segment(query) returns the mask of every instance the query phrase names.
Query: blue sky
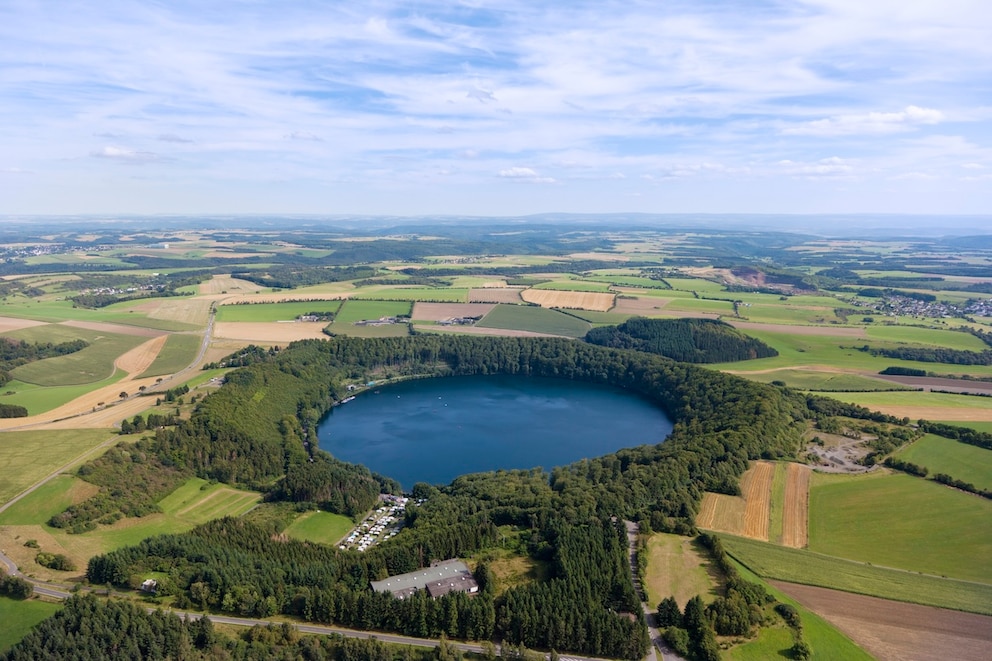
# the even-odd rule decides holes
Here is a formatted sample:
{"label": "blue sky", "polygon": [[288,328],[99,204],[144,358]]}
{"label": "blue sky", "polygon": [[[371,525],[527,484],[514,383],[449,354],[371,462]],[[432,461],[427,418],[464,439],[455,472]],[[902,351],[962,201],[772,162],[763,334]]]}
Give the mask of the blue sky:
{"label": "blue sky", "polygon": [[545,212],[874,213],[992,214],[992,3],[983,0],[694,0],[533,2],[471,0],[463,2],[235,1],[9,0],[0,11],[0,214],[254,213],[514,215]]}

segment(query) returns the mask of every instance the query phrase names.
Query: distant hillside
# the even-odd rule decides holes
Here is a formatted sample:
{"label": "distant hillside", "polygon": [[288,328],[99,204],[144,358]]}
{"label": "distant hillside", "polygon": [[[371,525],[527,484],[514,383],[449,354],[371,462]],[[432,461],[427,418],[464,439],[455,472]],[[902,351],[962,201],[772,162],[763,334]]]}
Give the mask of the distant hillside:
{"label": "distant hillside", "polygon": [[585,340],[593,344],[609,347],[631,349],[662,355],[681,362],[702,363],[730,362],[777,356],[778,352],[759,340],[750,337],[724,322],[706,319],[651,319],[635,317],[617,326],[594,328],[587,333]]}

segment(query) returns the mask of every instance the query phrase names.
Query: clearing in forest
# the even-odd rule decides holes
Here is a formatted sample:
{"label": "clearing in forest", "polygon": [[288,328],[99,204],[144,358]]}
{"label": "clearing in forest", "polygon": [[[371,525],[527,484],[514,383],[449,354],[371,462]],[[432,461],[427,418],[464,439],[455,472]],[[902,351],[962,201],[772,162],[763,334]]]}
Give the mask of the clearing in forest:
{"label": "clearing in forest", "polygon": [[658,533],[650,537],[644,552],[647,553],[647,567],[644,584],[649,605],[656,606],[664,597],[673,596],[683,609],[687,601],[699,593],[707,604],[719,595],[719,587],[724,579],[709,558],[708,553],[697,539],[672,534]]}

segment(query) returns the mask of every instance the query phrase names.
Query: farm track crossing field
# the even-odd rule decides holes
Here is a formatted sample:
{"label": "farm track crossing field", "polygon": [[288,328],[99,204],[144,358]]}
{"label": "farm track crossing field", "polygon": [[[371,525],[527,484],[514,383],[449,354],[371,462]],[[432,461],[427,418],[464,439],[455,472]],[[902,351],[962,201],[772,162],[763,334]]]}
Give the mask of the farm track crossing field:
{"label": "farm track crossing field", "polygon": [[521,296],[526,302],[535,303],[546,308],[581,309],[607,312],[614,306],[615,295],[611,293],[606,293],[582,291],[563,291],[533,288],[522,291]]}
{"label": "farm track crossing field", "polygon": [[591,328],[591,324],[580,319],[556,311],[534,306],[498,305],[477,324],[477,328],[494,328],[516,330],[578,338],[583,336]]}
{"label": "farm track crossing field", "polygon": [[492,287],[474,288],[469,291],[468,300],[471,303],[500,303],[517,304],[522,301],[520,296],[522,289],[520,288],[502,287],[498,288]]}
{"label": "farm track crossing field", "polygon": [[814,474],[810,491],[809,549],[821,553],[885,566],[992,584],[992,501],[907,474],[877,473],[857,476]]}
{"label": "farm track crossing field", "polygon": [[59,431],[7,431],[0,434],[0,465],[3,469],[0,473],[0,504],[4,503],[64,465],[85,454],[107,440],[117,440],[117,434],[107,430],[67,430]]}
{"label": "farm track crossing field", "polygon": [[976,613],[992,615],[992,586],[980,583],[957,580],[896,569],[886,568],[798,549],[794,549],[729,535],[720,535],[726,551],[734,558],[763,578],[817,586],[894,600]]}
{"label": "farm track crossing field", "polygon": [[894,454],[898,458],[927,468],[931,477],[937,473],[943,473],[972,484],[982,489],[992,489],[992,451],[931,434],[927,434]]}
{"label": "farm track crossing field", "polygon": [[810,586],[774,581],[774,586],[828,621],[878,659],[923,660],[952,658],[956,661],[986,661],[992,648],[992,617],[893,601]]}
{"label": "farm track crossing field", "polygon": [[782,545],[794,548],[805,548],[808,543],[808,513],[809,487],[812,471],[809,467],[797,463],[789,462],[787,468],[785,493],[782,517]]}

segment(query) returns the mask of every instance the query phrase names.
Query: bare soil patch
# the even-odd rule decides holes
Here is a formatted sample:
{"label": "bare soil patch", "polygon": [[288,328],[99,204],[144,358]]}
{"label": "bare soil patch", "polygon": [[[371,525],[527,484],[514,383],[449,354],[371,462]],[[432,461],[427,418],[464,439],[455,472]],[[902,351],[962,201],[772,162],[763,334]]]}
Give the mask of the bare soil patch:
{"label": "bare soil patch", "polygon": [[46,325],[46,322],[8,317],[0,317],[0,333],[4,333],[31,327]]}
{"label": "bare soil patch", "polygon": [[919,661],[932,661],[936,659],[954,659],[958,661],[984,661],[989,658],[992,647],[992,617],[898,602],[822,588],[775,581],[769,581],[776,587],[835,626],[860,646],[880,660]]}
{"label": "bare soil patch", "polygon": [[142,337],[157,337],[167,335],[167,332],[162,330],[102,322],[74,321],[65,321],[58,324],[60,325],[101,332]]}
{"label": "bare soil patch", "polygon": [[645,316],[659,313],[672,299],[650,297],[636,298],[617,297],[612,311],[616,313],[623,314],[640,315]]}
{"label": "bare soil patch", "polygon": [[521,299],[548,308],[580,309],[598,311],[608,311],[614,306],[615,294],[599,292],[565,291],[533,289],[528,289],[521,292]]}
{"label": "bare soil patch", "polygon": [[297,340],[308,339],[328,339],[322,331],[327,322],[218,322],[214,326],[213,336],[219,339],[231,339],[249,342],[285,343]]}
{"label": "bare soil patch", "polygon": [[469,291],[468,300],[471,303],[507,303],[516,304],[521,302],[520,294],[523,289],[504,286],[500,287],[473,288]]}
{"label": "bare soil patch", "polygon": [[768,542],[770,509],[771,486],[774,475],[774,463],[765,461],[759,461],[741,477],[741,491],[746,503],[745,507],[743,527],[743,536]]}
{"label": "bare soil patch", "polygon": [[119,356],[115,362],[115,367],[129,373],[129,375],[141,374],[150,367],[160,352],[168,338],[168,334],[162,334]]}
{"label": "bare soil patch", "polygon": [[725,319],[728,323],[741,330],[761,331],[783,333],[794,335],[821,336],[830,336],[854,338],[867,338],[864,328],[856,327],[791,325],[748,322]]}
{"label": "bare soil patch", "polygon": [[442,321],[455,318],[474,317],[481,317],[490,312],[496,305],[491,303],[439,303],[417,302],[413,306],[412,319],[428,321]]}
{"label": "bare soil patch", "polygon": [[807,466],[789,462],[787,466],[783,513],[782,545],[794,548],[805,548],[808,544],[808,510],[810,477],[812,472]]}

